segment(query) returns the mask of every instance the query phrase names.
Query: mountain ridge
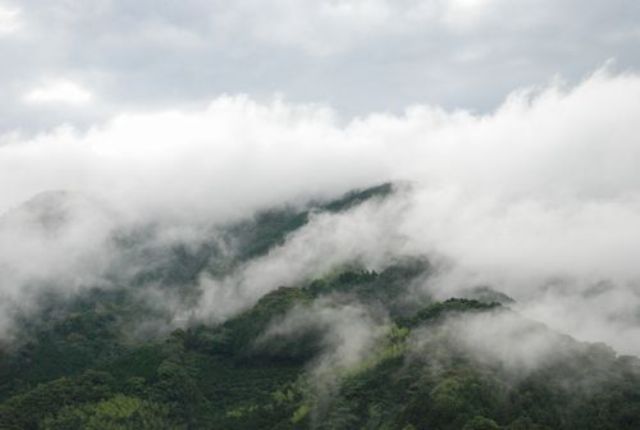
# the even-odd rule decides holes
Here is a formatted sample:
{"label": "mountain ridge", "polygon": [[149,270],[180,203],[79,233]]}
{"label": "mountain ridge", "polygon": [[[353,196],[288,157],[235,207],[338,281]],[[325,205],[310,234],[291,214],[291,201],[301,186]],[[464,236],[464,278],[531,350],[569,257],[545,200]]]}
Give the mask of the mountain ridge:
{"label": "mountain ridge", "polygon": [[[316,278],[275,288],[224,321],[193,320],[177,329],[164,308],[156,308],[142,292],[154,287],[198,300],[192,284],[218,256],[214,252],[205,259],[196,248],[184,248],[162,263],[166,268],[157,274],[155,265],[148,265],[149,275],[130,277],[132,284],[88,289],[69,299],[53,296],[37,315],[24,314],[18,322],[21,341],[0,351],[0,428],[7,429],[152,429],[341,428],[477,430],[484,429],[636,429],[640,415],[640,358],[620,355],[605,345],[581,342],[524,318],[510,308],[513,299],[486,286],[471,288],[467,296],[437,300],[427,294],[417,295],[411,287],[417,282],[428,282],[435,269],[425,258],[399,258],[380,271],[352,262]],[[310,211],[348,210],[374,197],[384,199],[392,190],[386,185],[301,211],[273,211],[226,231],[232,238],[247,234],[225,270],[211,272],[221,274],[266,255],[302,226]]]}

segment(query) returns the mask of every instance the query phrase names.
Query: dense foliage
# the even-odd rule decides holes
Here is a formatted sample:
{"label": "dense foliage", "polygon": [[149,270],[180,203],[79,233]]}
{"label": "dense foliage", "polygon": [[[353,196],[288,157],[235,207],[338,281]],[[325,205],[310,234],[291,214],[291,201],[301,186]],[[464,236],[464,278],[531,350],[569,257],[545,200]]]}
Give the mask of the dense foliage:
{"label": "dense foliage", "polygon": [[[475,298],[453,298],[442,302],[416,295],[408,302],[406,293],[414,281],[430,274],[429,263],[415,259],[398,261],[378,273],[354,264],[304,284],[278,288],[238,315],[219,324],[194,324],[165,333],[131,336],[132,328],[140,323],[143,314],[151,321],[159,317],[140,300],[133,285],[107,290],[93,289],[73,299],[49,298],[39,317],[22,320],[18,339],[0,349],[0,429],[283,429],[306,428],[333,429],[499,429],[522,430],[563,429],[640,429],[640,359],[617,355],[607,346],[581,343],[565,336],[558,336],[558,353],[528,369],[509,368],[499,361],[484,360],[458,344],[444,326],[464,316],[513,314],[504,304],[508,298],[483,287]],[[284,324],[292,313],[311,315],[319,309],[338,309],[344,306],[357,306],[379,316],[380,333],[364,356],[324,373],[317,371],[330,346],[326,326],[312,323],[283,334],[267,336],[269,329]],[[282,242],[288,233],[307,223],[308,211],[289,209],[266,213],[228,229],[239,245],[237,254],[224,263],[227,267],[265,253]],[[215,246],[196,250],[174,249],[161,268],[151,265],[148,273],[136,275],[135,285],[189,283],[218,255]],[[325,205],[320,210],[344,210],[364,200],[391,192],[386,185]],[[545,336],[549,329],[537,327]],[[222,270],[218,260],[214,270]]]}

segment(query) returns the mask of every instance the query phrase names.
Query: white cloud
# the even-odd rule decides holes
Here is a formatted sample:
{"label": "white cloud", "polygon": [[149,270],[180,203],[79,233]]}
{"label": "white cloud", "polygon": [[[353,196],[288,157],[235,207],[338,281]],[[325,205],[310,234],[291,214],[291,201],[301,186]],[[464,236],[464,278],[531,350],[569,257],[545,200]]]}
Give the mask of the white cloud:
{"label": "white cloud", "polygon": [[[457,269],[428,287],[452,296],[459,287],[488,281],[520,301],[522,310],[584,339],[606,341],[625,351],[638,349],[624,344],[636,331],[632,316],[640,304],[637,287],[640,277],[634,256],[640,255],[640,178],[635,160],[640,159],[640,75],[599,72],[576,87],[551,86],[540,91],[516,93],[492,114],[478,115],[463,111],[451,112],[431,106],[415,106],[402,115],[374,114],[340,125],[331,110],[317,105],[294,105],[277,100],[263,105],[245,97],[221,97],[204,109],[149,113],[124,113],[106,124],[85,132],[63,129],[30,138],[13,137],[0,147],[0,207],[4,210],[46,189],[75,189],[105,201],[125,220],[159,220],[181,224],[231,221],[266,206],[318,196],[334,195],[352,188],[397,179],[413,181],[415,189],[390,204],[368,206],[343,216],[317,218],[280,248],[227,279],[201,282],[206,292],[203,313],[225,307],[234,310],[250,304],[266,291],[310,276],[344,260],[356,258],[377,267],[396,254],[431,253],[449,258]],[[587,300],[594,285],[604,280],[612,283],[610,300]],[[610,315],[626,315],[612,325]],[[592,325],[577,323],[588,316]],[[540,310],[538,303],[556,303]],[[80,239],[71,245],[83,246]]]}
{"label": "white cloud", "polygon": [[397,231],[383,226],[402,218],[405,208],[402,199],[393,199],[385,202],[372,201],[344,214],[333,215],[323,214],[312,216],[308,225],[289,237],[285,246],[275,248],[267,255],[250,261],[239,270],[223,280],[213,279],[207,276],[199,281],[204,294],[195,313],[201,319],[224,319],[236,313],[254,302],[265,294],[282,285],[297,285],[301,282],[323,276],[345,263],[358,263],[363,262],[371,269],[382,270],[400,253],[407,238]]}
{"label": "white cloud", "polygon": [[22,25],[20,17],[21,13],[19,9],[12,7],[8,7],[4,5],[0,4],[0,36],[12,34],[18,31]]}
{"label": "white cloud", "polygon": [[388,332],[389,324],[387,316],[383,314],[377,314],[370,309],[356,303],[341,303],[337,300],[323,298],[315,301],[311,306],[296,306],[280,320],[273,321],[258,340],[257,345],[263,343],[267,344],[275,338],[289,338],[295,339],[299,335],[314,329],[318,329],[322,336],[323,352],[312,362],[311,371],[317,385],[320,390],[330,390],[334,388],[333,384],[338,380],[340,374],[356,366],[369,356],[378,342]]}
{"label": "white cloud", "polygon": [[58,103],[70,105],[82,105],[86,104],[92,100],[93,96],[91,92],[77,83],[64,79],[51,80],[27,92],[24,96],[24,101],[31,104],[56,104]]}
{"label": "white cloud", "polygon": [[[557,363],[570,357],[583,346],[578,346],[565,336],[554,332],[542,324],[528,320],[517,314],[509,311],[491,311],[475,314],[466,314],[450,316],[440,324],[419,329],[412,333],[411,340],[412,350],[420,356],[434,360],[439,359],[448,360],[447,353],[456,352],[469,356],[478,361],[493,366],[500,365],[517,379],[524,379],[532,372],[545,365]],[[442,351],[443,338],[448,339],[444,344],[455,351]],[[441,348],[433,348],[434,344]]]}

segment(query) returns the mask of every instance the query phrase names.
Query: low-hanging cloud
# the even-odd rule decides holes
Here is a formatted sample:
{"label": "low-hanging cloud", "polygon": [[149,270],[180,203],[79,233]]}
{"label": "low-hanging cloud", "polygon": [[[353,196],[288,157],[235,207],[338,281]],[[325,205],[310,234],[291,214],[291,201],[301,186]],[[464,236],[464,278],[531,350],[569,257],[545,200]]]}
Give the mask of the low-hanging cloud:
{"label": "low-hanging cloud", "polygon": [[[507,371],[510,376],[522,378],[543,367],[560,363],[585,346],[576,343],[569,337],[552,331],[542,324],[528,320],[513,312],[500,309],[487,312],[454,315],[435,325],[416,329],[409,340],[411,357],[417,359],[424,357],[426,352],[432,352],[428,357],[437,365],[446,365],[451,356],[457,354],[494,368],[498,367]],[[442,345],[447,345],[443,350]],[[441,345],[438,351],[437,345]]]}
{"label": "low-hanging cloud", "polygon": [[326,213],[312,214],[307,225],[288,236],[285,244],[274,248],[266,255],[251,260],[222,280],[205,274],[199,282],[203,295],[194,314],[200,319],[224,319],[254,303],[265,294],[280,286],[299,285],[309,280],[322,277],[336,269],[351,264],[363,265],[370,269],[382,270],[399,256],[406,239],[397,232],[383,228],[384,224],[389,225],[400,216],[404,207],[403,200],[395,198],[382,201],[374,199],[344,213],[334,214]]}
{"label": "low-hanging cloud", "polygon": [[336,371],[345,371],[361,362],[373,348],[376,343],[388,330],[388,322],[385,315],[381,313],[377,314],[370,309],[356,303],[346,302],[342,304],[338,298],[326,298],[315,301],[312,305],[295,307],[281,319],[270,325],[257,341],[258,345],[268,343],[271,338],[294,338],[301,333],[319,328],[323,334],[323,349],[324,354],[315,361],[312,366],[317,377],[325,379],[335,375]]}
{"label": "low-hanging cloud", "polygon": [[331,403],[339,385],[340,378],[351,372],[358,371],[364,361],[370,359],[376,353],[376,347],[389,331],[389,322],[387,316],[382,312],[371,309],[356,303],[342,300],[338,297],[330,297],[317,300],[311,305],[294,307],[283,318],[275,319],[256,342],[257,347],[267,347],[278,341],[291,345],[296,342],[301,343],[300,339],[307,333],[318,332],[320,352],[307,365],[313,389],[305,394],[313,399],[311,415],[312,421],[316,421],[324,408]]}
{"label": "low-hanging cloud", "polygon": [[[206,279],[200,284],[213,303],[220,286],[252,285],[238,309],[278,285],[315,275],[314,269],[356,258],[374,266],[394,255],[439,255],[452,262],[452,267],[427,286],[438,294],[449,295],[470,284],[491,283],[517,299],[523,311],[583,339],[608,341],[620,350],[638,353],[637,345],[627,343],[637,333],[638,277],[634,256],[640,253],[640,178],[635,161],[640,159],[640,75],[613,74],[603,69],[573,88],[557,83],[544,88],[514,93],[493,113],[481,115],[429,106],[413,106],[402,115],[372,114],[341,125],[329,108],[316,105],[295,105],[279,100],[264,105],[245,97],[223,97],[212,102],[207,109],[146,114],[126,113],[85,133],[65,127],[31,138],[5,134],[0,147],[0,207],[5,211],[36,194],[49,189],[67,189],[98,199],[117,215],[118,223],[216,224],[247,216],[259,209],[292,201],[302,202],[385,181],[406,181],[412,185],[398,195],[394,204],[375,204],[337,216],[321,215],[263,259],[242,268],[231,281]],[[595,285],[608,284],[607,300],[593,300]],[[24,264],[7,250],[0,256],[7,265]],[[91,241],[78,240],[73,245],[79,251]],[[87,230],[87,238],[108,227]],[[578,327],[577,322],[588,318],[591,324]]]}

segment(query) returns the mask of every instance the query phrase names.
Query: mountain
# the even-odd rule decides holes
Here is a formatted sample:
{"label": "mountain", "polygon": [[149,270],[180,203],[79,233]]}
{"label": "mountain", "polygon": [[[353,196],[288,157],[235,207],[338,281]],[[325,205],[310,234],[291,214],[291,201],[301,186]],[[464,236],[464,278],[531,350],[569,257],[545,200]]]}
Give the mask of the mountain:
{"label": "mountain", "polygon": [[[580,342],[510,310],[513,299],[486,286],[474,287],[462,296],[442,300],[416,291],[415,285],[429,281],[435,270],[430,260],[421,257],[399,258],[380,268],[366,267],[356,260],[325,273],[248,298],[228,318],[208,320],[189,313],[181,324],[176,323],[175,312],[195,308],[203,299],[198,286],[202,279],[220,282],[270,254],[319,214],[345,212],[367,202],[384,201],[394,190],[389,184],[350,193],[334,201],[271,209],[244,220],[203,232],[199,241],[164,240],[158,226],[148,225],[111,231],[106,239],[113,254],[100,285],[84,288],[71,295],[50,290],[35,309],[17,314],[14,340],[0,344],[0,429],[446,429],[532,429],[640,429],[640,358],[619,355],[606,345]],[[45,228],[56,228],[65,216],[56,203],[61,195],[49,195],[36,211]]]}

